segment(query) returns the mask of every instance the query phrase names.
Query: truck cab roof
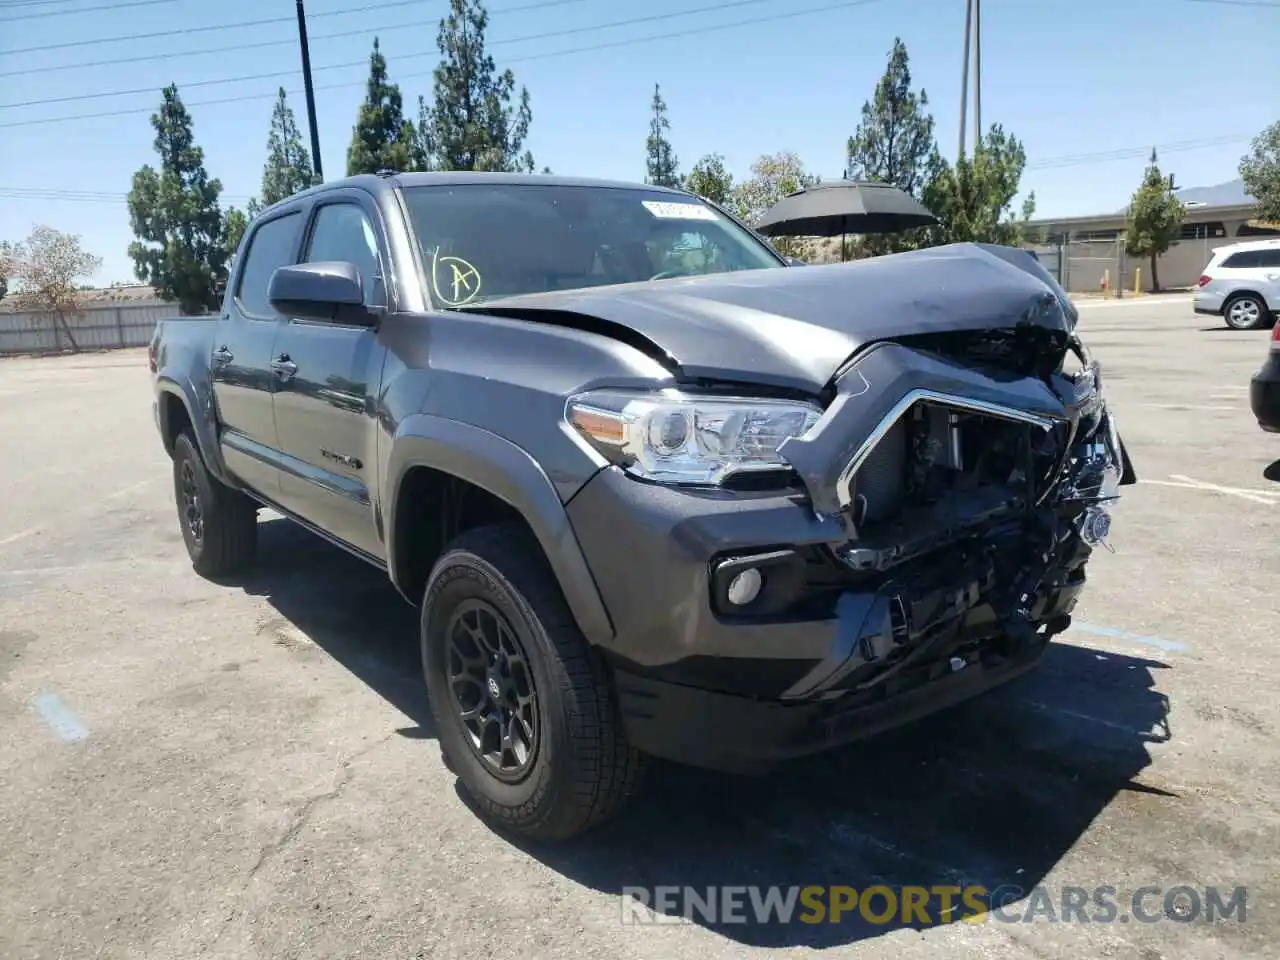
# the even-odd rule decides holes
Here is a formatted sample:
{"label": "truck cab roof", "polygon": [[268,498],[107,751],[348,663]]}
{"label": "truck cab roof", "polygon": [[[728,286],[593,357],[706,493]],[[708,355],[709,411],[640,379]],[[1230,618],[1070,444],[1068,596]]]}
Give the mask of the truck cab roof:
{"label": "truck cab roof", "polygon": [[353,187],[364,189],[373,194],[378,194],[388,189],[419,186],[440,186],[496,184],[526,184],[533,180],[540,184],[562,187],[585,187],[640,190],[650,192],[663,192],[678,196],[685,195],[685,191],[655,185],[609,179],[506,172],[447,171],[412,172],[389,171],[381,174],[359,174],[328,181],[296,193],[263,211],[335,190]]}

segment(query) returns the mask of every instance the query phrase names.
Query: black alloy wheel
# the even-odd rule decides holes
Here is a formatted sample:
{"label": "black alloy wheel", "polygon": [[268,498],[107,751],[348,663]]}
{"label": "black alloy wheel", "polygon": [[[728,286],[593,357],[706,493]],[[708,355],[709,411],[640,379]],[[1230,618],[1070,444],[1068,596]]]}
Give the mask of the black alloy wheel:
{"label": "black alloy wheel", "polygon": [[192,542],[197,549],[203,546],[204,536],[204,519],[200,494],[193,466],[190,460],[183,460],[180,466],[179,487],[181,499],[182,518]]}
{"label": "black alloy wheel", "polygon": [[241,492],[225,485],[210,473],[191,434],[183,431],[175,440],[173,446],[173,487],[182,539],[194,568],[201,576],[218,577],[241,572],[253,562],[257,541],[257,505]]}
{"label": "black alloy wheel", "polygon": [[532,532],[519,521],[467,529],[450,542],[436,561],[424,587],[420,636],[423,667],[431,712],[445,767],[454,774],[478,813],[498,829],[542,841],[562,841],[586,831],[617,813],[639,789],[645,758],[627,742],[610,672],[601,654],[586,641]]}
{"label": "black alloy wheel", "polygon": [[509,783],[524,779],[532,768],[538,754],[540,726],[536,688],[533,674],[520,639],[498,609],[483,599],[466,599],[454,610],[447,629],[448,644],[447,665],[451,704],[467,734],[467,741],[475,755],[495,777]]}

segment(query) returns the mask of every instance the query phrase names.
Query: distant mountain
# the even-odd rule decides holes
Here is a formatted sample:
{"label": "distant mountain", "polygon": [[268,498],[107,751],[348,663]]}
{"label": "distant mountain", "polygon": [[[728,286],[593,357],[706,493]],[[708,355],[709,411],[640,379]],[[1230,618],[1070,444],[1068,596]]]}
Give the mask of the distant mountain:
{"label": "distant mountain", "polygon": [[[1175,190],[1178,197],[1190,208],[1197,208],[1203,206],[1227,206],[1253,204],[1256,200],[1245,191],[1242,179],[1237,179],[1213,186],[1181,188]],[[1116,211],[1117,215],[1124,216],[1128,207]]]}
{"label": "distant mountain", "polygon": [[1187,205],[1224,206],[1250,204],[1255,202],[1245,189],[1241,178],[1217,185],[1180,189],[1176,191],[1177,195]]}

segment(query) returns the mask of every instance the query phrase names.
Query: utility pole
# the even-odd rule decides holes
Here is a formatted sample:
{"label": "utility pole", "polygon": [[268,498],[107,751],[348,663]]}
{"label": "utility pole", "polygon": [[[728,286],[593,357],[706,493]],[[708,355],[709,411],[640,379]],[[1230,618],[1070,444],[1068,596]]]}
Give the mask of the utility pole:
{"label": "utility pole", "polygon": [[981,101],[981,91],[982,87],[981,70],[981,0],[973,0],[974,28],[974,133],[973,140],[975,153],[977,152],[982,136]]}
{"label": "utility pole", "polygon": [[971,46],[974,70],[974,116],[973,145],[976,153],[982,137],[981,103],[981,0],[966,0],[965,33],[963,45],[964,55],[960,109],[960,122],[958,159],[964,157],[967,131]]}
{"label": "utility pole", "polygon": [[965,29],[963,48],[962,91],[961,89],[958,147],[958,160],[964,157],[967,126],[967,116],[969,77],[970,49],[970,40],[972,32],[972,21],[974,0],[966,0]]}
{"label": "utility pole", "polygon": [[323,182],[323,176],[314,97],[306,24],[306,19],[303,0],[296,0],[296,8],[307,111],[310,133],[314,178],[317,183]]}

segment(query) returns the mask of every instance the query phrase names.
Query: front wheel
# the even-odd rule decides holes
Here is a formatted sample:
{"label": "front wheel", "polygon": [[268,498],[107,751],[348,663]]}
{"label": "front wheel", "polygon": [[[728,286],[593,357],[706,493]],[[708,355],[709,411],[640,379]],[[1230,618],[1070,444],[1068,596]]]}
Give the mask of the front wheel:
{"label": "front wheel", "polygon": [[1224,307],[1224,317],[1228,326],[1237,330],[1252,330],[1263,326],[1270,320],[1270,312],[1262,298],[1254,294],[1243,294],[1232,299]]}
{"label": "front wheel", "polygon": [[624,739],[606,667],[580,632],[536,543],[518,526],[504,525],[469,530],[450,543],[428,578],[422,610],[421,643],[426,685],[444,759],[483,815],[501,827],[531,839],[565,841],[615,814],[636,791],[643,759]]}
{"label": "front wheel", "polygon": [[173,483],[181,530],[187,551],[196,572],[210,578],[239,573],[251,564],[256,552],[257,536],[257,506],[238,491],[224,485],[208,471],[191,436],[184,432],[175,440],[173,458]]}

